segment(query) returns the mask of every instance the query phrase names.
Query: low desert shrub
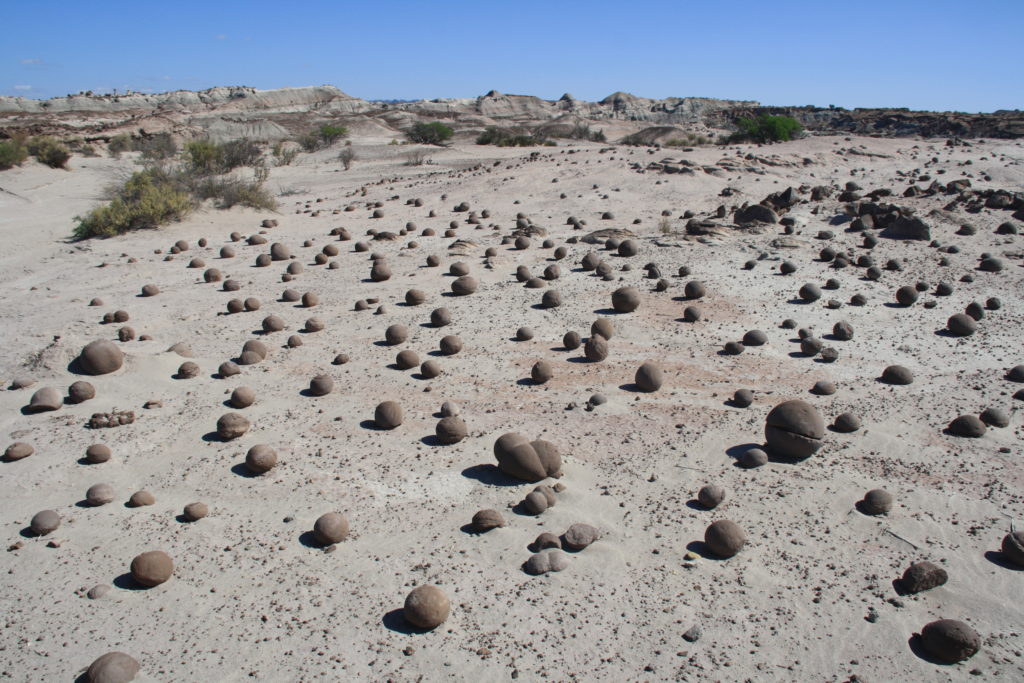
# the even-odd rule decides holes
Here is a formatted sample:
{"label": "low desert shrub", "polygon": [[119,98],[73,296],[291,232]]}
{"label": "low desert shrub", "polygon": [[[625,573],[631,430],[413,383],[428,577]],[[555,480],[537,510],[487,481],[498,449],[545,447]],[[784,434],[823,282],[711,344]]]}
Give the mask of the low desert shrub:
{"label": "low desert shrub", "polygon": [[283,166],[290,165],[298,155],[299,149],[294,142],[288,141],[279,141],[272,147],[272,154],[274,158],[274,162],[276,166]]}
{"label": "low desert shrub", "polygon": [[67,147],[59,141],[54,138],[47,136],[37,136],[29,140],[26,146],[27,151],[40,162],[52,168],[66,168],[67,162],[70,158],[71,154]]}
{"label": "low desert shrub", "polygon": [[418,122],[407,133],[408,138],[413,142],[425,144],[440,145],[451,138],[454,133],[452,128],[440,122],[432,122],[430,123]]}
{"label": "low desert shrub", "polygon": [[296,140],[306,152],[314,152],[329,146],[338,140],[344,137],[348,134],[347,128],[338,125],[328,124],[324,124],[317,129],[309,131],[299,136]]}
{"label": "low desert shrub", "polygon": [[112,236],[136,229],[151,228],[176,220],[180,220],[189,214],[194,205],[193,199],[179,187],[177,180],[170,174],[160,168],[150,168],[133,174],[116,193],[110,204],[95,208],[83,217],[76,217],[77,225],[72,233],[76,239]]}
{"label": "low desert shrub", "polygon": [[554,144],[534,133],[499,127],[488,127],[476,140],[477,145],[493,145],[501,147],[528,146],[536,146]]}
{"label": "low desert shrub", "polygon": [[345,170],[349,170],[353,161],[358,157],[354,149],[350,146],[346,146],[339,154],[338,158]]}
{"label": "low desert shrub", "polygon": [[164,160],[172,158],[177,154],[178,150],[176,143],[170,133],[163,132],[143,137],[132,141],[133,150],[140,151],[143,159],[152,160]]}
{"label": "low desert shrub", "polygon": [[735,123],[738,130],[727,138],[728,142],[753,142],[760,143],[786,141],[790,140],[803,129],[801,124],[791,117],[762,114],[754,118],[740,118]]}
{"label": "low desert shrub", "polygon": [[22,163],[27,159],[28,153],[22,141],[13,137],[12,139],[0,141],[0,170],[6,170]]}

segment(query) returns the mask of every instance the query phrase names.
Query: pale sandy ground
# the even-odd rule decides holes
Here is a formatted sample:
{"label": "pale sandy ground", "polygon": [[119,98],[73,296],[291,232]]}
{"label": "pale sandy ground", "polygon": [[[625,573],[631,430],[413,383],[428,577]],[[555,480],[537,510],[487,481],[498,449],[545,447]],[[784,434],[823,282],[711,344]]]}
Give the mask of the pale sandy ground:
{"label": "pale sandy ground", "polygon": [[[37,454],[0,467],[4,485],[3,527],[8,543],[24,547],[0,554],[4,627],[0,642],[0,676],[16,681],[72,681],[101,653],[120,649],[138,658],[146,681],[469,680],[913,681],[1024,680],[1024,574],[993,561],[1011,521],[1023,518],[1020,417],[1004,370],[1024,361],[1021,237],[993,234],[1008,211],[962,216],[980,228],[974,237],[955,236],[956,224],[931,219],[934,239],[961,247],[947,268],[926,244],[882,240],[872,254],[878,264],[899,257],[907,267],[871,283],[860,268],[834,270],[818,260],[818,229],[834,229],[833,247],[857,247],[862,236],[828,224],[839,203],[799,204],[792,213],[805,221],[794,248],[773,247],[780,226],[700,241],[682,239],[682,211],[707,212],[789,187],[857,181],[866,189],[906,187],[895,172],[918,168],[945,183],[969,171],[974,187],[1024,188],[1024,147],[1015,141],[946,149],[940,141],[819,138],[765,148],[738,148],[784,162],[716,176],[637,173],[629,165],[672,156],[712,164],[737,150],[659,151],[581,145],[537,150],[501,150],[462,144],[433,154],[431,166],[402,166],[407,149],[356,137],[360,161],[344,173],[328,151],[272,171],[270,187],[289,190],[268,240],[284,242],[307,268],[292,284],[281,283],[284,263],[253,267],[265,247],[238,245],[234,260],[216,256],[232,231],[252,235],[269,212],[203,210],[180,224],[106,240],[69,243],[73,217],[95,205],[101,188],[132,161],[73,158],[70,173],[31,165],[0,174],[1,381],[30,376],[35,387],[0,392],[0,424],[6,442],[28,441]],[[571,244],[557,287],[566,303],[553,311],[534,308],[544,290],[525,289],[513,276],[520,263],[540,275],[553,250],[499,246],[519,211],[531,217],[559,246],[575,234],[566,217],[586,219],[588,228],[629,227],[642,238],[638,257],[605,259],[634,266],[610,283],[577,269],[590,245]],[[865,428],[856,434],[827,433],[825,448],[808,461],[746,470],[734,466],[735,447],[761,442],[766,412],[789,397],[817,405],[827,422],[848,409],[860,414]],[[510,510],[532,487],[493,474],[492,443],[510,429],[552,440],[564,453],[566,489],[556,506],[535,519]],[[119,325],[100,325],[103,312],[128,310],[131,327],[155,340],[124,343],[127,365],[115,374],[92,379],[97,399],[36,416],[20,413],[35,388],[71,384],[68,363],[90,339],[116,339]],[[464,257],[450,256],[441,236],[372,243],[393,265],[392,280],[370,283],[368,255],[341,241],[337,271],[311,264],[333,228],[398,230],[409,221],[442,232],[453,219],[476,245]],[[916,656],[908,642],[925,623],[943,617],[962,619],[982,633],[983,651],[966,663],[944,667]],[[570,328],[584,335],[621,283],[641,287],[638,312],[613,316],[617,330],[607,362],[588,365],[560,346]],[[597,526],[604,535],[560,573],[533,578],[520,570],[539,531],[560,533],[577,520]],[[397,612],[411,587],[427,582],[441,585],[453,602],[451,618],[433,633],[409,633]],[[684,566],[683,555],[710,522],[725,517],[742,525],[750,541],[737,557]],[[832,366],[803,357],[780,321],[790,317],[823,335],[844,318],[857,330]],[[235,442],[207,440],[231,390],[244,383],[258,391],[250,432]],[[271,358],[228,380],[213,377],[272,312],[284,318],[289,330],[269,336]],[[413,348],[425,360],[443,335],[455,333],[466,343],[435,381],[389,367],[400,348]],[[164,548],[177,563],[174,578],[155,589],[135,590],[121,580],[136,553]],[[973,441],[943,434],[950,419],[989,406],[1011,411],[1011,425]],[[352,536],[329,555],[300,541],[319,515],[333,509],[349,515]],[[900,598],[891,582],[920,558],[945,565],[950,582],[930,592]],[[996,294],[1004,302],[965,340],[936,335],[949,315]],[[460,403],[471,435],[456,446],[433,445],[435,414],[444,399]],[[682,264],[709,287],[700,324],[682,324]],[[233,471],[256,442],[276,447],[280,465],[262,478]],[[482,282],[472,297],[448,297],[447,265],[461,258]],[[636,367],[647,358],[665,367],[666,386],[654,395],[629,391]],[[390,433],[362,427],[384,398],[402,402],[406,423]],[[875,486],[891,490],[898,502],[888,517],[865,518],[853,506]],[[501,509],[509,526],[478,537],[461,531],[476,510]],[[832,277],[843,285],[814,305],[789,304],[801,284]],[[767,332],[770,342],[736,357],[718,355],[722,344],[756,327]],[[226,292],[186,265],[196,255],[244,284],[241,292]],[[83,427],[92,412],[134,409],[135,424],[105,431]],[[57,509],[63,526],[45,539],[21,535],[35,511]],[[896,287],[922,280],[933,287],[912,310],[888,307]],[[182,358],[166,349],[180,340],[190,345],[203,372],[192,381],[172,378]],[[728,499],[714,512],[688,503],[706,482],[725,486]],[[875,380],[891,362],[909,366],[918,378],[911,386],[891,387]],[[114,485],[116,502],[96,509],[76,505],[97,481]],[[322,304],[311,311],[277,300],[286,287],[318,293]],[[282,344],[314,314],[328,324],[296,350]],[[521,382],[538,359],[551,360],[556,377],[544,387]],[[320,371],[336,379],[335,393],[318,399],[300,394]],[[408,324],[411,339],[399,348],[378,345],[389,323]],[[479,230],[451,209],[462,200],[492,215]],[[108,464],[80,465],[85,448],[98,441],[114,449]],[[207,502],[211,515],[192,525],[175,520],[185,503]],[[976,271],[978,255],[1001,254],[1008,266],[1000,275]],[[259,297],[260,312],[224,315],[228,299]],[[642,267],[653,260],[673,285],[657,294]],[[745,411],[724,403],[742,386],[756,390],[756,402]],[[428,327],[430,309],[444,304],[454,313],[450,328]],[[387,315],[353,311],[353,302],[371,296],[387,304]],[[125,508],[130,493],[145,488],[158,499],[152,507]],[[845,304],[856,291],[868,296],[868,306],[826,309],[830,296]],[[828,377],[840,387],[833,397],[811,395],[813,382]],[[407,308],[402,295],[412,286],[428,292],[427,304]],[[949,199],[907,199],[923,216]],[[88,600],[84,591],[100,583],[114,586],[102,600]],[[365,201],[384,201],[385,218],[371,221]],[[581,409],[594,391],[609,399],[592,413]],[[521,324],[537,332],[531,343],[510,340]],[[930,294],[940,279],[955,284],[949,298]],[[665,208],[677,235],[663,235],[657,224]],[[190,251],[165,261],[167,249],[181,238]],[[783,257],[800,266],[792,277],[777,274]],[[838,155],[855,145],[885,157]],[[147,282],[162,289],[153,299],[136,296]],[[740,267],[763,251],[769,256],[749,272]],[[423,267],[430,253],[442,254],[442,268]],[[681,637],[694,624],[703,630],[697,643]],[[491,270],[482,257],[488,246],[499,247]],[[339,351],[352,356],[347,366],[330,365]],[[355,201],[355,212],[331,213]]]}

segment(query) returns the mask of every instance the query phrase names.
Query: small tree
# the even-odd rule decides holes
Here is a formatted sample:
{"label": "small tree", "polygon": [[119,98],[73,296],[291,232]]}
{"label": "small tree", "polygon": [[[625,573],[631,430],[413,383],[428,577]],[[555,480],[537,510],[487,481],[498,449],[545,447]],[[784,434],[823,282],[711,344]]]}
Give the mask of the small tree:
{"label": "small tree", "polygon": [[735,142],[750,141],[759,143],[785,141],[789,141],[802,130],[801,124],[790,116],[775,116],[762,114],[754,118],[740,118],[735,122],[739,130],[728,138],[728,142]]}
{"label": "small tree", "polygon": [[411,141],[424,144],[440,145],[452,137],[454,133],[452,128],[442,123],[438,122],[425,123],[420,122],[415,124],[407,134]]}
{"label": "small tree", "polygon": [[339,154],[338,158],[346,171],[350,169],[352,162],[357,159],[356,151],[350,146],[346,146]]}
{"label": "small tree", "polygon": [[28,154],[21,140],[16,138],[11,139],[0,142],[0,170],[5,170],[21,164],[27,159]]}

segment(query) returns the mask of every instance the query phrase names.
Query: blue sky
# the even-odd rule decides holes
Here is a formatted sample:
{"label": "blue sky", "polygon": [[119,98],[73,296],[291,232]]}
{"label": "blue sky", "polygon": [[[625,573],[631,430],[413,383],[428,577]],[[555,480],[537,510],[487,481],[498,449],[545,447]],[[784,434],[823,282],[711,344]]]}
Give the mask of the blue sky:
{"label": "blue sky", "polygon": [[554,99],[569,91],[579,99],[596,100],[620,89],[644,97],[697,96],[755,100],[772,105],[902,106],[915,109],[977,111],[1024,108],[1024,0],[837,1],[633,1],[405,2],[386,0],[315,2],[168,2],[77,2],[7,2],[4,12],[4,39],[0,43],[0,94],[45,98],[80,92],[198,90],[220,85],[244,85],[259,88],[330,84],[364,99],[408,99],[479,96],[491,89]]}

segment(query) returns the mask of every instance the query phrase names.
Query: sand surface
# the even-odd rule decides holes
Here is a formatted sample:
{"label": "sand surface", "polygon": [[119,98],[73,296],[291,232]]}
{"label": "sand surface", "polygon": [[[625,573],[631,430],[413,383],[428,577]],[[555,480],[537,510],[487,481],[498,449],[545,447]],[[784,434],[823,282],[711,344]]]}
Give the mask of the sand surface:
{"label": "sand surface", "polygon": [[[32,387],[0,391],[0,428],[6,442],[30,442],[36,454],[0,465],[4,486],[3,527],[10,550],[0,555],[4,627],[0,642],[0,678],[19,681],[72,681],[101,653],[121,649],[140,661],[142,681],[468,680],[920,681],[1024,680],[1024,572],[1007,565],[998,551],[1003,536],[1024,518],[1020,404],[1004,372],[1024,361],[1024,237],[994,233],[1010,211],[936,214],[952,197],[901,198],[902,190],[922,174],[945,183],[969,173],[974,189],[1024,190],[1024,145],[1008,140],[946,148],[941,141],[829,137],[772,146],[660,150],[580,144],[530,150],[459,145],[431,152],[427,166],[404,166],[407,149],[356,136],[359,160],[345,173],[329,150],[271,171],[280,213],[204,210],[177,224],[105,240],[69,242],[74,217],[96,205],[105,186],[132,168],[133,159],[73,158],[70,172],[30,164],[0,174],[1,381],[32,379]],[[837,197],[793,206],[796,234],[785,236],[779,224],[687,238],[683,211],[707,214],[792,187],[843,184],[853,179],[867,191],[885,187],[929,222],[934,240],[960,249],[946,254],[924,242],[883,239],[871,250],[841,221]],[[808,460],[745,470],[734,463],[747,446],[763,444],[765,415],[778,403],[795,397],[813,404],[827,422],[851,410],[864,425],[852,435],[827,430],[823,448]],[[564,457],[563,490],[555,506],[536,518],[513,509],[534,486],[508,478],[494,467],[493,442],[509,430],[552,441]],[[912,636],[938,617],[965,620],[982,635],[982,651],[959,665],[940,665],[915,652]],[[560,534],[577,521],[597,526],[602,536],[558,573],[532,577],[521,569],[539,532]],[[430,633],[410,630],[400,612],[407,592],[424,582],[439,585],[452,600],[451,617]],[[113,339],[127,355],[122,370],[92,379],[72,374],[68,363],[93,339]],[[747,545],[731,560],[683,558],[690,549],[704,556],[704,529],[715,519],[732,519],[747,531]],[[242,384],[257,391],[247,435],[225,443],[214,432],[231,391]],[[96,386],[96,399],[36,415],[21,411],[39,387],[65,388],[79,378]],[[538,275],[555,260],[544,239],[569,249],[557,281],[563,306],[540,309],[542,292],[516,281],[517,265]],[[569,329],[585,336],[600,315],[615,322],[608,360],[592,364],[561,344]],[[174,578],[143,591],[126,575],[133,556],[157,548],[172,555]],[[946,568],[949,582],[926,593],[900,596],[893,583],[910,563],[925,558]],[[989,407],[1010,413],[1010,424],[972,440],[943,433],[951,419]],[[861,267],[835,269],[816,257],[825,245],[904,265],[870,282]],[[329,553],[309,541],[314,520],[329,510],[347,514],[352,534]],[[605,227],[635,232],[640,253],[629,258],[571,239]],[[1002,302],[964,339],[941,335],[948,316],[996,295]],[[470,434],[456,445],[441,445],[432,437],[443,401],[458,402]],[[804,356],[784,318],[794,319],[841,353],[834,364]],[[270,346],[268,359],[224,380],[216,369],[255,337]],[[254,260],[276,242],[287,244],[304,271],[282,283],[283,261],[259,269]],[[439,361],[445,373],[433,381],[392,365],[403,348]],[[278,466],[264,476],[250,476],[243,464],[247,448],[262,442],[278,450]],[[503,243],[519,212],[547,232],[524,251]],[[706,283],[701,322],[682,323],[683,285],[692,278]],[[873,488],[886,488],[897,500],[888,516],[866,517],[854,505]],[[449,265],[464,260],[481,285],[472,296],[450,297]],[[647,359],[664,369],[665,385],[652,395],[635,391],[634,371]],[[405,423],[390,432],[372,428],[374,407],[385,399],[402,404]],[[611,312],[611,291],[626,284],[640,288],[641,306],[629,315]],[[508,525],[477,536],[465,527],[483,507],[501,510]],[[134,410],[135,423],[111,429],[85,428],[92,413]],[[750,329],[764,330],[770,341],[734,357],[719,352]],[[57,510],[62,526],[44,538],[26,531],[34,513]],[[230,293],[187,264],[197,256],[242,286]],[[877,381],[885,366],[898,363],[914,371],[914,384],[894,387]],[[579,269],[585,253],[595,251],[615,269],[613,282]],[[930,285],[911,309],[893,306],[896,288],[921,281]],[[82,504],[87,488],[102,481],[114,486],[114,502],[97,508]],[[812,305],[793,302],[802,283],[841,283]],[[693,161],[695,174],[640,172],[665,157]],[[692,499],[709,482],[728,492],[718,509],[705,510]],[[371,251],[384,254],[394,274],[386,283],[369,281]],[[277,218],[262,247],[229,240],[229,234],[256,235],[264,218]],[[280,299],[285,288],[317,293],[321,304],[309,309]],[[336,389],[323,398],[304,395],[312,376],[331,375]],[[98,466],[81,460],[92,443],[106,443],[114,457]],[[383,330],[397,322],[410,328],[406,344],[385,346]],[[416,231],[393,241],[371,241],[367,229],[399,231],[411,221]],[[465,349],[454,357],[436,355],[440,338],[460,335]],[[207,503],[210,516],[191,524],[179,519],[193,500]],[[544,386],[530,382],[530,367],[544,358],[555,374]],[[259,311],[227,315],[229,299],[259,298]],[[452,311],[451,326],[431,328],[428,314],[439,305]],[[976,269],[984,251],[1004,259],[1000,274]],[[260,322],[271,313],[285,320],[286,330],[263,336]],[[312,260],[329,243],[340,248],[332,270]],[[827,339],[840,319],[855,326],[851,342]],[[740,387],[756,392],[745,410],[727,402]],[[141,488],[157,498],[151,507],[124,505]],[[652,261],[670,285],[662,293],[644,271]],[[174,378],[186,359],[201,366],[198,378]],[[116,342],[123,325],[153,340]],[[809,393],[824,378],[839,388],[831,397]],[[420,307],[403,303],[410,287],[428,294]],[[459,203],[491,214],[470,225]],[[105,312],[128,311],[127,323],[101,324]],[[358,311],[354,303],[373,297],[387,309]],[[327,325],[320,333],[299,331],[315,315]],[[178,341],[191,347],[192,359],[167,350]],[[532,341],[513,340],[521,325],[534,329]],[[100,600],[85,596],[96,585],[112,586]],[[442,235],[454,220],[462,247]],[[953,284],[952,296],[934,296],[939,281]],[[167,258],[176,240],[188,241],[189,250]],[[351,231],[351,242],[328,235],[337,226]],[[799,269],[786,277],[777,268],[785,258]],[[373,202],[383,202],[384,218],[370,218]],[[865,306],[847,305],[855,292],[868,298]],[[585,410],[594,392],[608,403]],[[968,221],[978,234],[955,234]],[[217,256],[229,242],[238,256]],[[138,296],[152,282],[160,295]]]}

